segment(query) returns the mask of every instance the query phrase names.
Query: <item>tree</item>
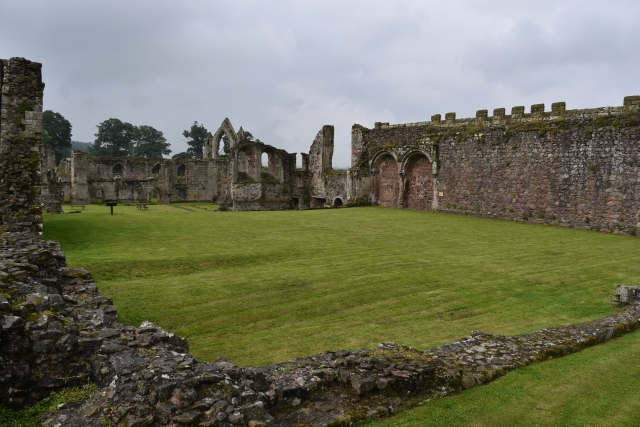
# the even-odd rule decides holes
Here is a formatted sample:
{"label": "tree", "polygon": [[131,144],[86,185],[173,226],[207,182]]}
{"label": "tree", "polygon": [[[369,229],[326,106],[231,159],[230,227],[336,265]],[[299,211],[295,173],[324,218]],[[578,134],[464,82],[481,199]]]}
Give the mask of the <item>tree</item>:
{"label": "tree", "polygon": [[[222,153],[218,153],[222,157],[229,157],[231,151],[230,146],[230,142],[226,134],[227,133],[223,133],[221,140],[223,144],[222,147]],[[260,143],[261,141],[258,139],[254,139],[252,133],[248,131],[244,131],[244,135],[246,140],[252,142],[256,142]]]}
{"label": "tree", "polygon": [[170,144],[166,142],[162,132],[150,126],[143,125],[136,128],[136,135],[133,144],[133,155],[137,157],[152,158],[160,158],[171,153],[169,148]]}
{"label": "tree", "polygon": [[130,155],[132,151],[133,142],[137,135],[137,130],[135,126],[127,122],[123,122],[118,119],[112,118],[102,122],[97,126],[98,130],[95,141],[89,151],[89,155],[95,157],[99,156],[122,157],[126,157]]}
{"label": "tree", "polygon": [[51,146],[55,153],[56,164],[58,164],[64,156],[63,152],[65,149],[70,150],[71,146],[72,126],[69,121],[64,118],[60,113],[54,112],[51,110],[47,110],[43,112],[43,141]]}
{"label": "tree", "polygon": [[230,155],[230,142],[226,134],[227,133],[223,133],[221,140],[223,144],[222,148],[223,152],[218,154],[222,157],[229,157]]}
{"label": "tree", "polygon": [[189,130],[183,131],[183,136],[187,139],[187,143],[190,147],[186,150],[191,156],[193,158],[203,158],[203,150],[204,146],[208,133],[207,129],[203,125],[199,125],[197,121],[195,121]]}
{"label": "tree", "polygon": [[172,155],[172,159],[189,159],[194,157],[189,153],[187,152],[180,152],[182,153],[178,153],[173,156]]}

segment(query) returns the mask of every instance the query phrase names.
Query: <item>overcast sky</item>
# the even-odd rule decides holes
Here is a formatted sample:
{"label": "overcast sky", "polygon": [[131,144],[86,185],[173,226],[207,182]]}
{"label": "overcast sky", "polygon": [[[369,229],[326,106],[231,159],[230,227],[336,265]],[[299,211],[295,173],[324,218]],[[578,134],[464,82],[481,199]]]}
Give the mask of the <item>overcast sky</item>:
{"label": "overcast sky", "polygon": [[459,118],[475,116],[475,110],[526,105],[543,102],[549,111],[551,102],[566,101],[568,109],[622,105],[624,96],[640,94],[640,3],[636,0],[517,1],[511,0],[456,1],[328,0],[133,1],[0,0],[0,58],[19,56],[42,63],[45,84],[44,108],[59,112],[73,124],[73,140],[93,142],[97,123],[113,117],[138,125],[150,125],[163,131],[175,154],[186,149],[181,133],[197,120],[213,133],[226,117],[265,142],[292,152],[306,152],[319,129],[327,123],[336,126],[334,166],[349,167],[351,124],[358,123],[371,128],[376,121],[399,123],[428,120],[432,114],[455,111]]}

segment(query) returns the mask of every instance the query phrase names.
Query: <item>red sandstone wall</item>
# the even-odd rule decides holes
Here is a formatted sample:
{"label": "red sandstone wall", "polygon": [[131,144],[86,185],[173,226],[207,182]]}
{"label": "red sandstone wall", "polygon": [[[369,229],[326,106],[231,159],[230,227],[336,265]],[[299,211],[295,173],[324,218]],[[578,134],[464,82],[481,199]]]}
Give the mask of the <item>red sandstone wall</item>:
{"label": "red sandstone wall", "polygon": [[[389,157],[377,168],[369,163],[371,158],[382,150],[392,152],[399,160],[417,150],[428,152],[438,164],[437,187],[426,158],[410,159],[405,167],[404,207],[427,210],[435,205],[440,210],[500,218],[532,221],[636,235],[640,226],[640,97],[626,97],[624,107],[610,107],[586,110],[558,111],[551,113],[516,114],[491,118],[466,119],[391,126],[382,124],[371,130],[354,125],[363,136],[365,149],[353,164],[363,173],[380,168],[380,174],[373,176],[371,196],[378,197],[379,205],[396,207],[400,188],[395,161]],[[434,190],[437,198],[437,204],[433,204]],[[355,197],[367,196],[358,192]]]}
{"label": "red sandstone wall", "polygon": [[488,134],[483,144],[472,140],[458,142],[452,139],[441,145],[440,191],[445,195],[439,200],[442,208],[454,210],[467,210],[481,214],[513,218],[564,222],[580,227],[631,231],[638,227],[640,207],[640,143],[640,131],[637,127],[623,128],[603,128],[590,131],[567,131],[542,135],[535,133],[519,134],[505,141],[500,134]]}
{"label": "red sandstone wall", "polygon": [[396,160],[390,156],[386,156],[379,164],[379,168],[380,172],[377,178],[377,189],[378,193],[376,198],[380,206],[389,207],[398,207],[398,203],[401,185],[400,177]]}
{"label": "red sandstone wall", "polygon": [[405,207],[417,210],[431,210],[433,195],[433,184],[432,165],[426,156],[420,155],[416,155],[409,160],[405,169]]}

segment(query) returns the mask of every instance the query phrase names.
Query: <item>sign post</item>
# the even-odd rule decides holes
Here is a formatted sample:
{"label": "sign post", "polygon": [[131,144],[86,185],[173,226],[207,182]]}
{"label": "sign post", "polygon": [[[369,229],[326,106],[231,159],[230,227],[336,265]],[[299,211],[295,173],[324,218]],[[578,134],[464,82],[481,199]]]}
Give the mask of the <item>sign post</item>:
{"label": "sign post", "polygon": [[111,211],[111,215],[113,215],[113,207],[116,206],[117,206],[117,200],[108,199],[106,200],[105,201],[106,205],[110,207]]}

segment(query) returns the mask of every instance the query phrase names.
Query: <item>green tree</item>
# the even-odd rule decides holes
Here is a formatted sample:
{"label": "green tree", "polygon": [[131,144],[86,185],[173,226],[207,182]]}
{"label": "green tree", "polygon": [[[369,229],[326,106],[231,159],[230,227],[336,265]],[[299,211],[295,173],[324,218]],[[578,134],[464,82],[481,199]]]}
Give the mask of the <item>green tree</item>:
{"label": "green tree", "polygon": [[197,121],[195,121],[189,130],[183,130],[183,136],[187,139],[187,143],[189,147],[186,152],[189,153],[192,158],[203,158],[203,150],[208,131],[203,125],[199,125]]}
{"label": "green tree", "polygon": [[137,135],[137,130],[135,126],[127,122],[123,122],[118,119],[112,118],[102,122],[97,126],[98,130],[95,141],[89,150],[89,155],[95,157],[99,156],[120,157],[126,157],[130,155],[132,151],[133,143]]}
{"label": "green tree", "polygon": [[189,153],[187,152],[180,152],[182,153],[178,153],[173,156],[172,155],[172,159],[189,159],[194,157]]}
{"label": "green tree", "polygon": [[171,153],[169,148],[170,144],[166,142],[162,132],[150,126],[143,125],[136,128],[136,135],[133,144],[133,155],[137,157],[152,158],[160,158]]}
{"label": "green tree", "polygon": [[222,152],[219,152],[219,156],[224,157],[229,157],[230,155],[230,142],[226,134],[227,133],[223,133],[221,140],[223,144],[221,148],[222,148]]}
{"label": "green tree", "polygon": [[[219,152],[219,156],[224,157],[229,157],[231,151],[230,148],[230,142],[226,134],[227,133],[223,133],[221,140],[223,144],[222,145],[222,152]],[[256,142],[260,143],[261,141],[258,139],[254,139],[252,133],[248,131],[244,131],[245,138],[247,141]]]}
{"label": "green tree", "polygon": [[43,111],[43,141],[51,146],[55,153],[56,164],[58,164],[64,156],[64,151],[71,149],[72,126],[69,121],[64,118],[60,113],[49,110]]}

